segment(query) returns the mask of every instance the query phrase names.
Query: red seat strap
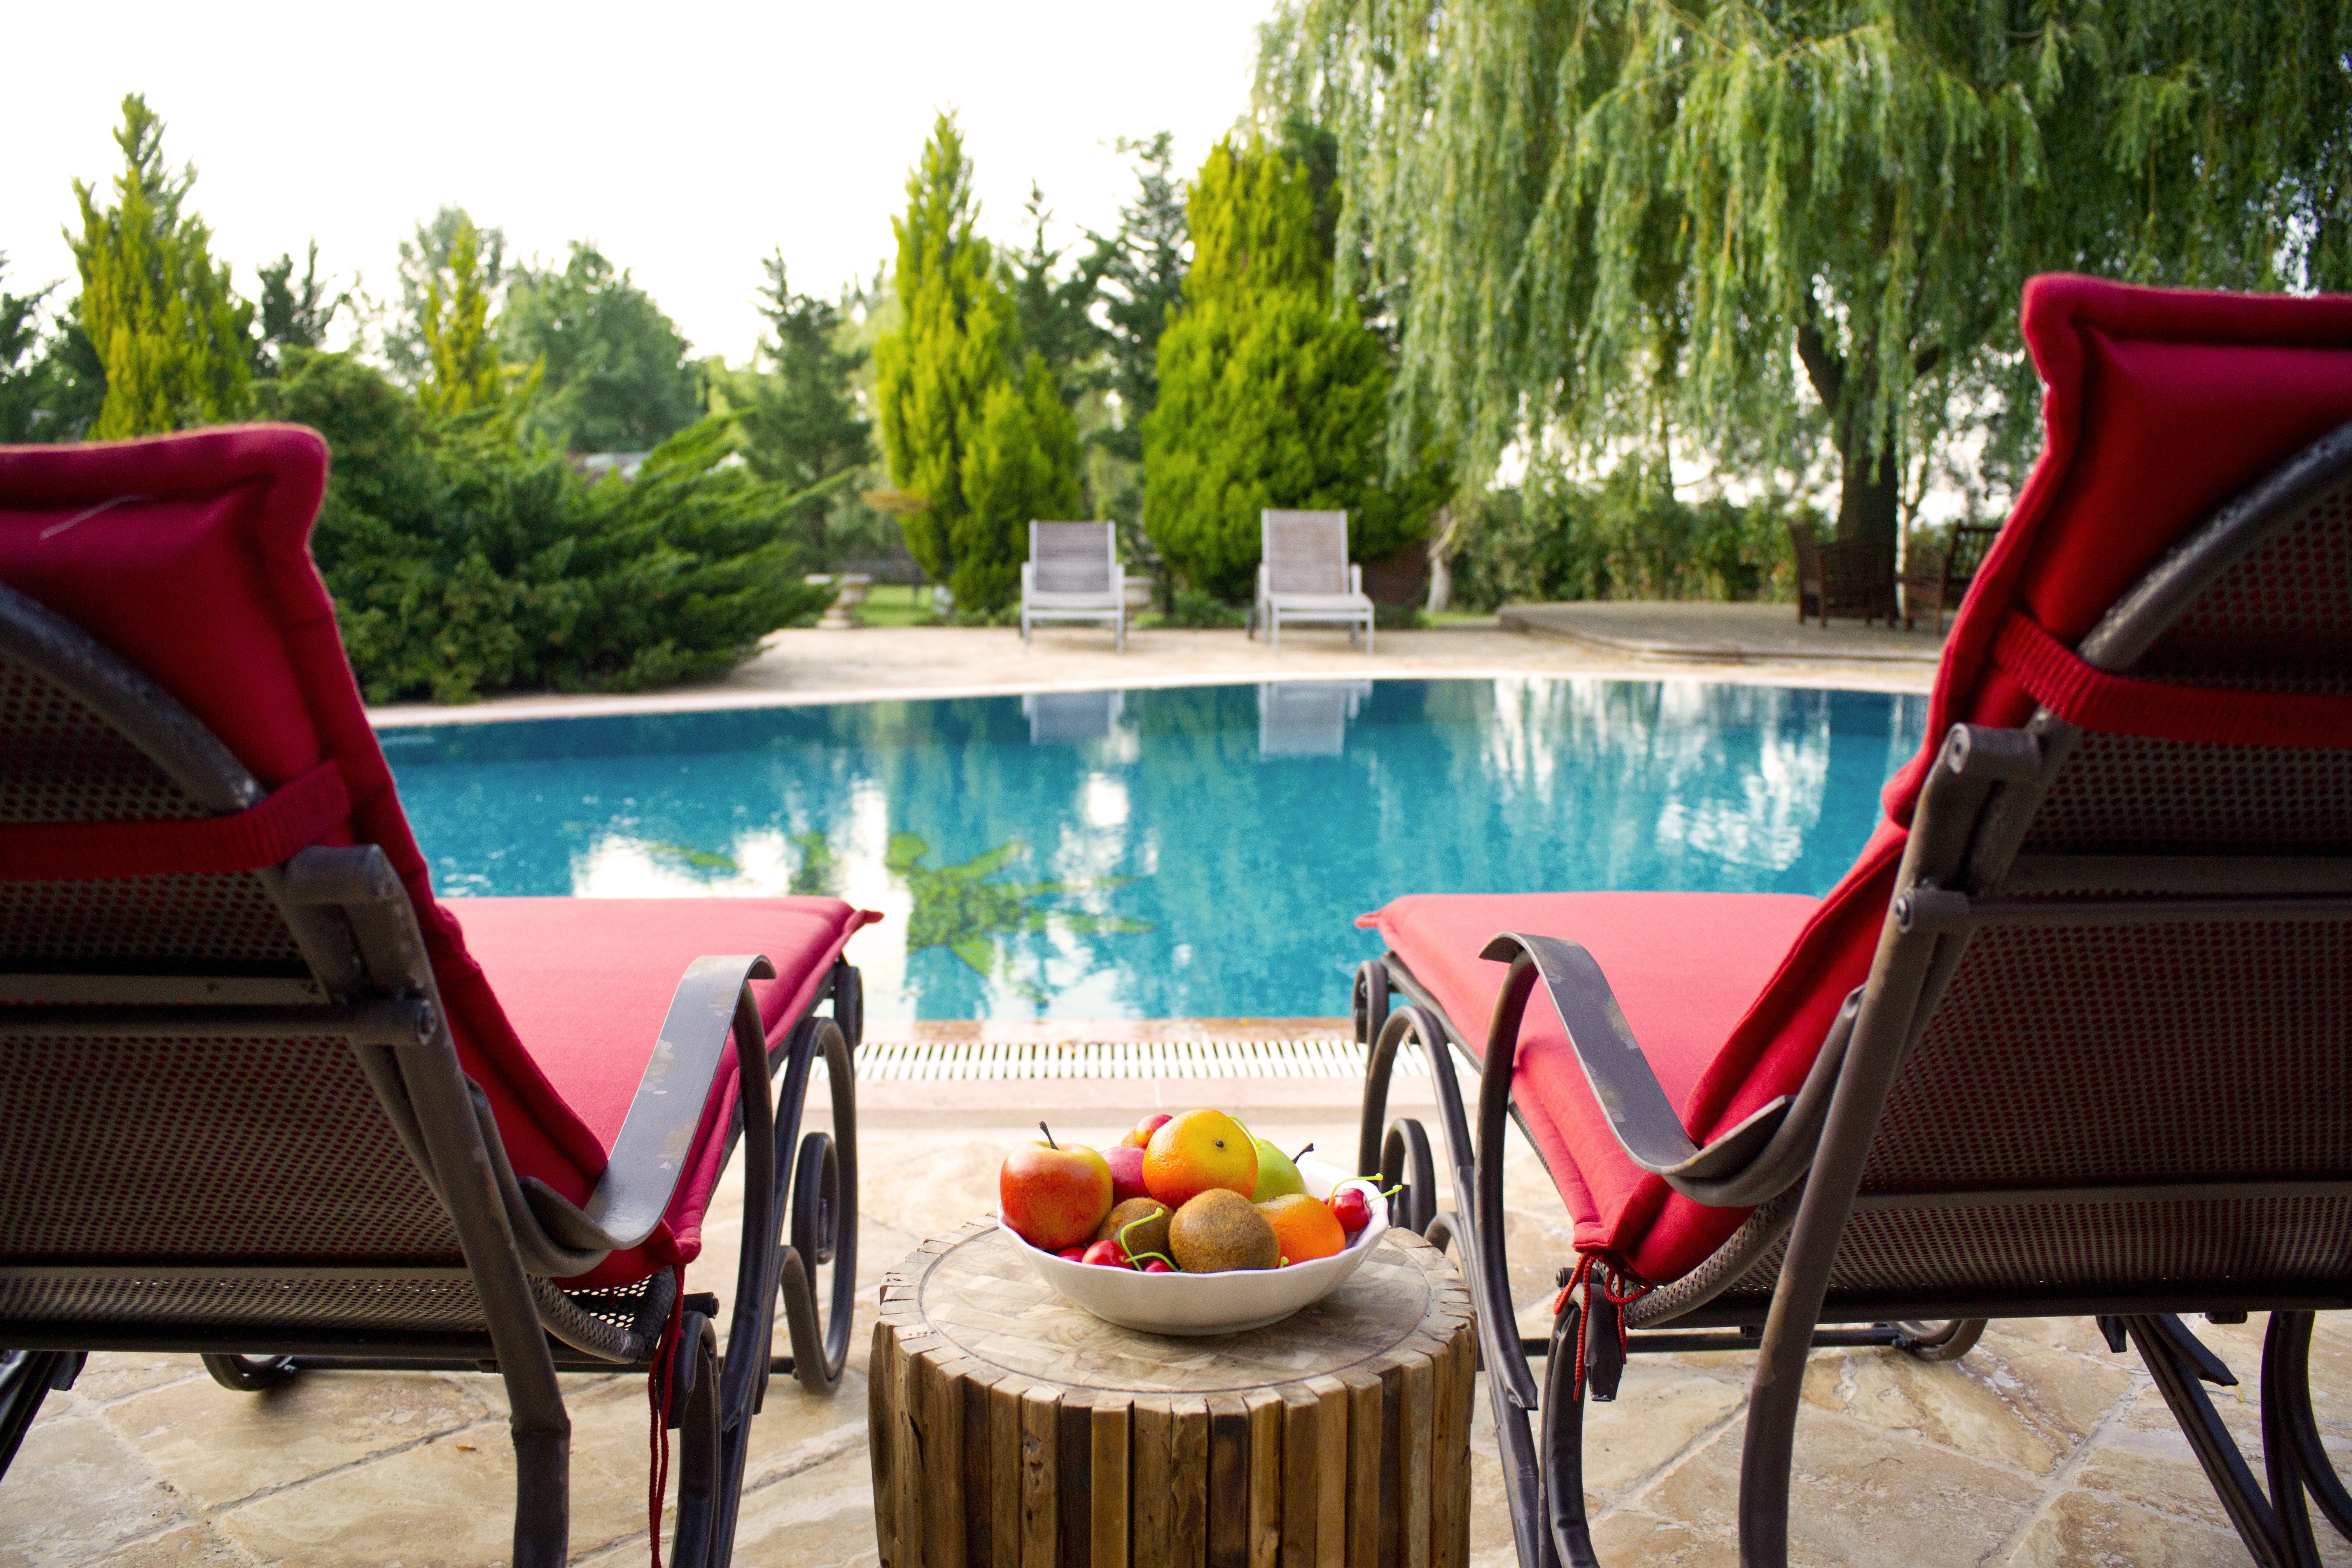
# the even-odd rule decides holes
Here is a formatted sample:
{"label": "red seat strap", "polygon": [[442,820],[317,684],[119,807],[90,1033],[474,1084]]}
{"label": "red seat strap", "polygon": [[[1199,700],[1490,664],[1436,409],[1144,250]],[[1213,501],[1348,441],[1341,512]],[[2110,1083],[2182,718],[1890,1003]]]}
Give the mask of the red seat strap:
{"label": "red seat strap", "polygon": [[2090,667],[2021,609],[2010,612],[1992,647],[1992,659],[2045,708],[2080,728],[2111,733],[2207,744],[2306,748],[2352,748],[2352,700],[2341,696],[2285,693],[2175,685],[2119,676]]}
{"label": "red seat strap", "polygon": [[247,810],[216,817],[162,821],[17,824],[0,826],[0,881],[70,880],[246,871],[280,864],[349,817],[351,802],[337,763],[330,758],[294,778]]}

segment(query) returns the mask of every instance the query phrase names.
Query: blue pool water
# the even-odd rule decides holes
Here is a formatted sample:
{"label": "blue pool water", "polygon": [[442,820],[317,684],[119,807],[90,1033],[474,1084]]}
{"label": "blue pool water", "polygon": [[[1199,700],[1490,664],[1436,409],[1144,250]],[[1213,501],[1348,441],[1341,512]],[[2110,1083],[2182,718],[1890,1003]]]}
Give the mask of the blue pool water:
{"label": "blue pool water", "polygon": [[1870,833],[1882,783],[1920,743],[1924,698],[1675,682],[1484,679],[1280,684],[782,708],[392,729],[381,736],[441,894],[701,895],[833,891],[890,917],[856,940],[874,1020],[1302,1016],[1344,1014],[1351,969],[1379,946],[1351,918],[1402,892],[1585,889],[1826,891]]}

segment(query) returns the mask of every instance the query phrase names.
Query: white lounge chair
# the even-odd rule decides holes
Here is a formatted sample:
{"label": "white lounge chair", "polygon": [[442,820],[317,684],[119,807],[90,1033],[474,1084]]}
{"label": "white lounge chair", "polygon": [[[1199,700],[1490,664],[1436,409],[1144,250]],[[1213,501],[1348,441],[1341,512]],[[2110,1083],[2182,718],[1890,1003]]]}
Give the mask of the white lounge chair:
{"label": "white lounge chair", "polygon": [[1349,681],[1285,681],[1263,683],[1259,686],[1260,757],[1328,756],[1343,755],[1346,729],[1372,693],[1371,680]]}
{"label": "white lounge chair", "polygon": [[1342,511],[1262,510],[1262,555],[1249,632],[1254,638],[1261,624],[1269,629],[1272,648],[1277,652],[1283,622],[1346,625],[1353,646],[1360,626],[1366,653],[1372,651],[1374,604],[1362,591],[1361,567],[1348,561],[1346,513]]}
{"label": "white lounge chair", "polygon": [[1116,647],[1123,651],[1127,614],[1123,576],[1117,554],[1114,526],[1110,521],[1032,521],[1030,525],[1030,560],[1023,564],[1021,628],[1024,647],[1029,642],[1033,625],[1047,621],[1111,622],[1115,626]]}

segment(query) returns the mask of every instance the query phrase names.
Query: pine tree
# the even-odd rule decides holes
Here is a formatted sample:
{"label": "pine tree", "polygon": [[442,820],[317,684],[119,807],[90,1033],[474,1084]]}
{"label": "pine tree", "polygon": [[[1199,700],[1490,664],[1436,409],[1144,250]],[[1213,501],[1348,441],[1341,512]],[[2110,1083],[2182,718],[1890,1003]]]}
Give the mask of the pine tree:
{"label": "pine tree", "polygon": [[457,229],[446,279],[429,282],[421,317],[421,331],[427,355],[428,373],[417,390],[418,402],[428,415],[444,417],[496,407],[504,401],[509,375],[499,358],[497,339],[490,329],[488,292],[480,257],[478,233],[468,220]]}
{"label": "pine tree", "polygon": [[[29,295],[14,295],[0,289],[0,444],[33,440],[53,378],[47,356],[39,353],[39,309],[54,285]],[[5,272],[5,255],[0,252],[0,272]]]}
{"label": "pine tree", "polygon": [[1158,405],[1143,425],[1147,523],[1154,544],[1187,583],[1231,600],[1247,597],[1260,550],[1259,510],[1270,507],[1347,510],[1354,558],[1379,559],[1423,536],[1444,476],[1415,464],[1391,483],[1385,479],[1390,374],[1385,346],[1357,317],[1353,301],[1331,297],[1329,258],[1318,249],[1313,185],[1307,168],[1262,145],[1237,150],[1229,142],[1214,148],[1192,186],[1187,215],[1195,249],[1181,304],[1157,345]]}
{"label": "pine tree", "polygon": [[[852,381],[868,358],[864,350],[842,350],[843,321],[841,310],[830,301],[792,291],[781,251],[762,262],[768,278],[759,298],[772,332],[760,347],[772,369],[758,381],[740,424],[746,459],[759,476],[798,493],[853,473],[871,460],[870,425],[858,407]],[[826,520],[837,498],[828,493],[813,496],[794,506],[794,523],[816,563],[827,560]]]}
{"label": "pine tree", "polygon": [[1023,346],[1042,357],[1066,404],[1073,404],[1088,389],[1090,363],[1105,344],[1107,333],[1093,319],[1092,309],[1110,258],[1098,248],[1087,253],[1066,275],[1055,275],[1069,247],[1048,248],[1045,232],[1053,214],[1045,206],[1042,190],[1034,181],[1025,211],[1033,237],[1028,247],[1010,257],[1011,288]]}
{"label": "pine tree", "polygon": [[1186,186],[1172,172],[1172,132],[1162,131],[1145,141],[1119,140],[1119,152],[1137,156],[1138,194],[1134,203],[1120,208],[1120,226],[1115,236],[1088,235],[1103,262],[1105,312],[1109,332],[1110,389],[1119,401],[1120,425],[1096,437],[1118,457],[1138,462],[1142,455],[1142,422],[1158,402],[1157,351],[1160,338],[1181,297],[1190,240],[1185,214]]}
{"label": "pine tree", "polygon": [[234,297],[227,267],[212,262],[207,227],[182,205],[196,174],[192,164],[173,174],[163,164],[161,122],[138,94],[122,100],[122,125],[114,134],[126,165],[114,183],[117,205],[101,211],[93,186],[73,182],[81,222],[80,237],[68,233],[82,286],[72,310],[95,355],[106,389],[89,435],[99,439],[129,437],[236,418],[245,411],[248,394],[252,308]]}
{"label": "pine tree", "polygon": [[[908,184],[908,211],[894,222],[898,247],[894,285],[901,324],[876,346],[877,394],[884,448],[895,485],[922,506],[901,519],[909,550],[932,577],[948,582],[961,609],[987,614],[1002,607],[1010,595],[1026,541],[1014,544],[991,520],[976,520],[967,489],[967,455],[980,437],[992,389],[1011,380],[1019,324],[1013,302],[998,276],[992,247],[976,235],[971,169],[952,116],[942,112]],[[982,461],[980,472],[1027,472],[1029,461],[1006,448]],[[1044,426],[1005,411],[995,426],[1004,440],[1025,429],[1043,440]],[[1066,455],[1075,475],[1075,446]]]}
{"label": "pine tree", "polygon": [[2340,1],[2254,7],[2206,0],[2052,0],[2026,6],[1909,6],[1881,0],[1438,0],[1402,10],[1362,0],[1289,0],[1263,36],[1260,112],[1318,115],[1339,133],[1343,288],[1394,289],[1402,327],[1401,422],[1434,426],[1476,475],[1509,443],[1558,429],[1596,453],[1678,416],[1685,434],[1734,460],[1803,463],[1824,430],[1841,475],[1840,536],[1892,540],[1905,468],[1953,427],[1990,415],[1996,460],[2030,445],[2036,387],[2014,331],[2019,288],[2032,271],[2062,268],[2195,286],[2344,288],[2352,277],[2352,9]]}
{"label": "pine tree", "polygon": [[335,315],[352,301],[350,291],[329,297],[332,279],[321,279],[317,273],[318,246],[314,238],[309,244],[304,272],[298,284],[293,277],[295,264],[289,252],[257,269],[263,288],[259,303],[259,340],[256,354],[256,373],[262,375],[281,374],[285,350],[315,350],[320,347]]}

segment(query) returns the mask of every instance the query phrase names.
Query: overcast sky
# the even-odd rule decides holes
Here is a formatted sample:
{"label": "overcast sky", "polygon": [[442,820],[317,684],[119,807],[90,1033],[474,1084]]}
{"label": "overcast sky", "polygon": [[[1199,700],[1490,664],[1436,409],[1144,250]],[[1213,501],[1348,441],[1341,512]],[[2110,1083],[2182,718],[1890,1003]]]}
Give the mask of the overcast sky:
{"label": "overcast sky", "polygon": [[1050,0],[986,5],[910,0],[870,7],[724,1],[683,8],[432,0],[324,6],[236,0],[205,6],[132,0],[92,10],[31,5],[11,15],[9,88],[0,98],[0,287],[15,294],[73,272],[61,228],[75,215],[70,180],[109,183],[121,163],[110,137],[123,93],[140,90],[166,122],[165,154],[199,169],[193,200],[242,292],[256,292],[255,266],[318,238],[322,267],[393,294],[396,244],[444,202],[505,228],[512,253],[560,259],[570,238],[592,237],[661,303],[701,352],[746,358],[761,327],[751,301],[765,254],[781,246],[797,289],[829,294],[891,251],[890,220],[937,108],[958,109],[992,238],[1015,240],[1033,176],[1058,215],[1058,239],[1113,225],[1132,177],[1112,140],[1171,129],[1187,171],[1244,110],[1256,31],[1272,0],[1196,0],[1181,8]]}

